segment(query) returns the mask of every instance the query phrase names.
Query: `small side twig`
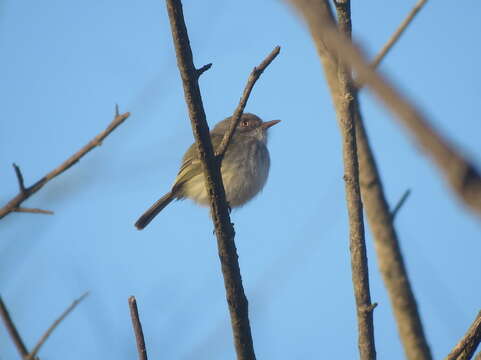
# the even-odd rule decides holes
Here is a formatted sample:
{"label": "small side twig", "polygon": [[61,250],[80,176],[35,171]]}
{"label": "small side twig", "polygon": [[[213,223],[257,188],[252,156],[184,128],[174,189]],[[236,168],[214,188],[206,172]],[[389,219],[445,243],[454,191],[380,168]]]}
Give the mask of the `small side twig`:
{"label": "small side twig", "polygon": [[411,194],[411,190],[409,189],[407,189],[403,194],[402,196],[391,212],[391,216],[392,220],[394,220],[397,214],[402,207],[403,206],[410,195]]}
{"label": "small side twig", "polygon": [[36,213],[41,214],[52,215],[55,213],[52,211],[43,209],[35,208],[31,208],[19,207],[14,210],[14,212],[29,213]]}
{"label": "small side twig", "polygon": [[228,130],[225,133],[221,143],[218,148],[216,154],[217,157],[222,158],[226,151],[233,136],[235,130],[239,122],[252,90],[256,82],[259,78],[263,72],[277,56],[280,51],[280,46],[276,46],[271,52],[261,63],[261,64],[253,69],[249,77],[241,98],[237,107],[232,115]]}
{"label": "small side twig", "polygon": [[139,316],[138,311],[136,300],[135,296],[130,296],[128,300],[133,328],[136,340],[136,344],[139,356],[139,360],[148,360],[147,354],[144,337],[142,327]]}
{"label": "small side twig", "polygon": [[209,63],[205,65],[198,69],[196,69],[196,73],[197,77],[200,77],[204,72],[208,70],[212,67],[212,63]]}
{"label": "small side twig", "polygon": [[2,298],[0,296],[0,316],[3,320],[6,328],[14,344],[22,359],[28,356],[28,350],[25,345],[15,325],[12,320],[8,311],[4,303]]}
{"label": "small side twig", "polygon": [[418,13],[427,2],[427,0],[420,0],[413,8],[395,32],[374,59],[371,64],[372,68],[376,68],[381,62],[399,39],[403,33]]}
{"label": "small side twig", "polygon": [[464,336],[453,349],[444,360],[467,360],[471,359],[478,346],[481,341],[481,310],[477,315],[474,321]]}
{"label": "small side twig", "polygon": [[0,219],[13,212],[49,213],[46,211],[20,211],[22,203],[39,190],[48,182],[68,169],[80,160],[84,156],[94,148],[100,145],[105,138],[111,133],[130,116],[130,113],[118,114],[118,106],[116,106],[115,118],[108,126],[105,130],[100,133],[88,143],[64,162],[39,180],[29,187],[25,187],[23,177],[18,166],[14,165],[15,173],[19,182],[20,192],[13,198],[2,208],[0,208]]}
{"label": "small side twig", "polygon": [[12,165],[14,168],[18,183],[20,192],[23,193],[27,192],[26,191],[26,189],[24,185],[24,179],[21,171],[19,166],[14,163]]}
{"label": "small side twig", "polygon": [[75,300],[73,302],[52,324],[46,331],[42,336],[31,352],[28,355],[25,360],[34,360],[38,352],[43,345],[59,324],[74,310],[77,305],[89,295],[89,292],[85,292],[82,296]]}

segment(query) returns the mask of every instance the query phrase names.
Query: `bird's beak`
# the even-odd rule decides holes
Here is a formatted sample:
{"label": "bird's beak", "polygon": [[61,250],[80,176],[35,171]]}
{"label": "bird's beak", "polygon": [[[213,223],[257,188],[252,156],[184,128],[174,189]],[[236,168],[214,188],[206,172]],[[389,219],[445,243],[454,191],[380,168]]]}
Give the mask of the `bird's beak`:
{"label": "bird's beak", "polygon": [[265,122],[261,125],[264,130],[265,130],[275,125],[281,121],[282,120],[273,120]]}

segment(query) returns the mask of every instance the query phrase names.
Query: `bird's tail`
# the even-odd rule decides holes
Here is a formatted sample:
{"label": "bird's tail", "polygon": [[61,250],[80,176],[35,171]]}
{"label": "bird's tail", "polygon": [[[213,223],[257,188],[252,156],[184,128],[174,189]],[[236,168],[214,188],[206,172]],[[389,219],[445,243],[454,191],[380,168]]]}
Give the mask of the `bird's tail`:
{"label": "bird's tail", "polygon": [[136,221],[135,225],[138,230],[141,230],[145,228],[169,203],[176,198],[173,192],[169,192],[166,194],[156,202]]}

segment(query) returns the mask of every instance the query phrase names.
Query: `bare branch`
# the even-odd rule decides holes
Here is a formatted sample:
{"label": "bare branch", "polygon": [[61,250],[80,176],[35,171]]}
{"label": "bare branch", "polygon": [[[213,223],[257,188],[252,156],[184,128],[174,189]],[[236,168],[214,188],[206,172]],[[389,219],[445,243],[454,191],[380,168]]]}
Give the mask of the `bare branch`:
{"label": "bare branch", "polygon": [[148,360],[147,353],[144,338],[142,327],[139,316],[138,311],[136,300],[134,296],[130,296],[128,300],[130,311],[132,323],[136,340],[137,350],[138,350],[139,360]]}
{"label": "bare branch", "polygon": [[14,324],[4,303],[2,298],[0,296],[0,316],[3,320],[6,328],[14,344],[23,360],[28,355],[28,351],[21,337]]}
{"label": "bare branch", "polygon": [[372,62],[371,65],[375,69],[381,62],[399,39],[409,25],[418,13],[427,2],[427,0],[420,0],[413,8],[411,11],[388,41],[381,50]]}
{"label": "bare branch", "polygon": [[248,79],[247,83],[240,101],[231,118],[228,130],[227,130],[217,151],[215,155],[222,159],[232,138],[236,128],[239,122],[244,110],[251,92],[256,82],[259,78],[263,72],[277,56],[280,51],[280,47],[276,46],[267,57],[263,60],[261,64],[253,69]]}
{"label": "bare branch", "polygon": [[194,135],[203,169],[206,189],[210,199],[211,212],[215,227],[219,253],[233,332],[235,347],[238,359],[247,360],[254,360],[255,356],[248,315],[248,303],[243,289],[237,253],[234,240],[235,232],[231,222],[220,171],[220,162],[215,158],[207,124],[198,82],[197,72],[195,68],[180,0],[166,0],[168,12],[177,59],[179,69],[183,83],[185,97],[188,108]]}
{"label": "bare branch", "polygon": [[40,214],[53,215],[54,213],[53,211],[36,208],[31,208],[19,207],[14,210],[14,212],[29,213],[36,213]]}
{"label": "bare branch", "polygon": [[23,193],[27,192],[26,191],[26,189],[24,185],[24,179],[19,166],[14,163],[12,165],[14,168],[18,183],[20,192]]}
{"label": "bare branch", "polygon": [[35,183],[26,189],[23,185],[23,177],[22,177],[19,169],[14,165],[21,190],[24,189],[7,203],[4,207],[0,209],[0,219],[12,212],[26,212],[18,209],[22,203],[39,190],[48,182],[68,169],[94,148],[100,145],[104,139],[130,116],[130,113],[118,114],[118,106],[116,106],[116,115],[113,121],[109,124],[107,128],[99,134],[83,147],[64,162]]}
{"label": "bare branch", "polygon": [[[431,356],[429,347],[426,340],[413,292],[411,288],[399,245],[396,232],[393,225],[390,209],[385,197],[382,184],[376,164],[363,123],[358,101],[356,101],[357,108],[355,112],[356,118],[356,139],[358,150],[361,187],[361,193],[366,212],[367,218],[373,234],[380,270],[389,293],[400,335],[408,359],[417,359],[430,360]],[[313,38],[324,65],[331,66],[332,70],[325,75],[329,83],[336,82],[332,79],[335,73],[336,56],[328,61],[321,55],[327,51],[323,26],[333,27],[332,22],[327,19],[329,15],[326,1],[312,2],[305,0],[290,0],[305,19],[308,25]]]}
{"label": "bare branch", "polygon": [[462,339],[458,343],[445,359],[446,360],[468,360],[472,358],[476,349],[481,341],[481,310],[477,315],[474,321]]}
{"label": "bare branch", "polygon": [[209,63],[205,65],[198,69],[196,69],[197,77],[200,77],[204,72],[208,70],[212,67],[212,63]]}
{"label": "bare branch", "polygon": [[[373,319],[373,310],[375,306],[371,303],[368,268],[365,239],[363,213],[359,181],[359,171],[355,127],[355,117],[357,98],[357,93],[353,85],[350,71],[340,63],[333,61],[334,57],[330,51],[320,53],[320,56],[326,58],[323,63],[325,73],[334,72],[328,77],[331,81],[330,86],[343,141],[344,176],[350,234],[349,245],[351,256],[351,267],[358,322],[358,343],[361,360],[370,360],[376,358]],[[341,2],[336,2],[337,17],[340,30],[347,36],[351,36],[350,0],[345,0]],[[327,11],[325,17],[334,22]],[[337,73],[337,83],[331,83],[335,78]]]}
{"label": "bare branch", "polygon": [[411,193],[411,189],[407,189],[402,196],[398,202],[393,209],[391,213],[391,218],[394,220],[398,212],[402,207]]}
{"label": "bare branch", "polygon": [[82,296],[75,300],[52,324],[42,336],[38,342],[30,353],[26,358],[26,360],[34,360],[38,352],[43,345],[56,328],[74,309],[77,305],[89,295],[89,292],[85,292]]}
{"label": "bare branch", "polygon": [[359,80],[369,86],[380,100],[396,115],[400,121],[411,133],[425,151],[437,165],[440,170],[444,174],[452,189],[464,203],[477,213],[481,218],[481,178],[477,169],[460,154],[447,140],[437,133],[422,113],[384,78],[375,71],[366,61],[360,50],[331,24],[327,23],[322,19],[318,19],[318,35],[322,43],[336,53],[339,58],[357,72]]}

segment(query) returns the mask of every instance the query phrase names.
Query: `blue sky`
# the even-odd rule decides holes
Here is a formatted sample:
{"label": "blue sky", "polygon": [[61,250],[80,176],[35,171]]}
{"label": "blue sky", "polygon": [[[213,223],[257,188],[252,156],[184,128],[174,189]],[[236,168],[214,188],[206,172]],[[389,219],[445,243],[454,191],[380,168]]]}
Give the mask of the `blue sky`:
{"label": "blue sky", "polygon": [[[41,359],[136,358],[127,302],[128,296],[136,295],[151,358],[182,359],[234,359],[230,327],[215,239],[207,210],[186,201],[173,203],[142,233],[132,225],[140,214],[170,188],[183,152],[193,142],[163,1],[54,1],[44,2],[3,0],[0,4],[0,98],[3,104],[0,125],[0,200],[5,204],[18,190],[11,162],[21,165],[27,186],[41,177],[85,144],[112,120],[115,103],[133,115],[96,149],[66,173],[52,181],[23,205],[54,210],[56,215],[11,214],[0,222],[0,292],[29,348],[71,301],[89,289],[92,293],[59,327],[41,350]],[[317,54],[304,26],[285,3],[278,1],[253,1],[233,2],[216,0],[208,4],[185,0],[184,11],[197,67],[212,61],[213,67],[201,77],[201,88],[208,120],[211,125],[233,113],[249,73],[277,44],[282,52],[257,83],[246,109],[266,119],[283,119],[270,135],[271,173],[264,191],[252,202],[232,214],[245,290],[250,304],[251,323],[257,358],[298,359],[357,359],[356,322],[350,268],[339,131]],[[396,121],[365,89],[362,95],[363,112],[390,203],[394,205],[408,187],[413,192],[396,219],[401,246],[434,357],[444,357],[464,333],[481,307],[480,221],[458,202],[432,163]],[[442,1],[428,3],[380,68],[431,118],[433,125],[475,163],[481,167],[479,93],[481,53],[479,45],[481,3],[471,0],[458,7]],[[416,2],[369,0],[352,4],[354,36],[373,57]],[[404,359],[385,288],[378,272],[369,231],[367,237],[372,300],[379,303],[374,318],[378,358]],[[0,327],[0,360],[18,359],[4,328]]]}

